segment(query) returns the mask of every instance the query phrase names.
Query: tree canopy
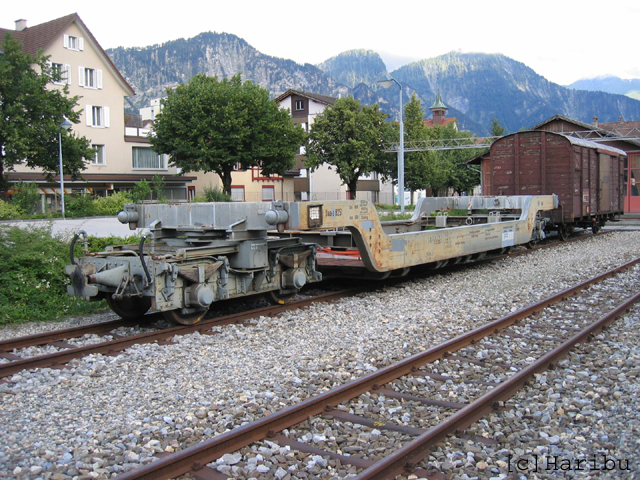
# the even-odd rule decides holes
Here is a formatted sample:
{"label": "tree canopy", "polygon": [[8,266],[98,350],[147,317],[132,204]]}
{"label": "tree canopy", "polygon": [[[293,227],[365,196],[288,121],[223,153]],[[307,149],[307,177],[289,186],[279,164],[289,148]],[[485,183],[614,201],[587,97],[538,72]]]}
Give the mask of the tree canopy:
{"label": "tree canopy", "polygon": [[391,154],[383,152],[383,144],[393,140],[393,132],[391,126],[385,121],[386,115],[378,109],[378,104],[363,106],[352,97],[344,97],[337,100],[332,107],[326,109],[316,117],[308,136],[306,165],[313,171],[326,162],[330,169],[334,169],[348,189],[352,200],[356,198],[357,182],[360,176],[385,169],[384,164],[392,158]]}
{"label": "tree canopy", "polygon": [[[49,180],[59,171],[59,147],[58,136],[65,118],[74,124],[79,122],[81,110],[75,110],[79,96],[69,97],[67,85],[48,89],[49,84],[60,81],[62,73],[48,64],[48,57],[40,51],[34,56],[22,52],[21,44],[8,33],[0,46],[4,53],[0,55],[0,193],[4,193],[7,187],[6,172],[13,171],[16,164],[23,163],[30,168],[41,168]],[[69,174],[74,178],[78,178],[85,167],[85,159],[93,158],[95,154],[90,147],[90,141],[84,137],[78,137],[70,131],[62,130],[62,149],[65,174]]]}
{"label": "tree canopy", "polygon": [[[413,193],[414,191],[429,188],[424,185],[429,185],[434,174],[433,169],[433,153],[429,151],[417,151],[413,152],[405,152],[405,187]],[[428,140],[432,139],[431,134],[431,130],[426,127],[424,123],[424,115],[425,111],[420,100],[414,92],[411,99],[404,107],[404,128],[406,141],[415,141]]]}
{"label": "tree canopy", "polygon": [[501,136],[505,134],[506,128],[501,125],[499,121],[496,117],[492,117],[491,122],[492,120],[492,123],[490,127],[490,132],[491,136]]}
{"label": "tree canopy", "polygon": [[[454,149],[434,151],[434,170],[436,174],[432,180],[430,187],[435,195],[446,195],[449,188],[460,194],[467,193],[480,183],[480,176],[479,172],[469,167],[466,162],[471,158],[481,152],[481,149],[469,148],[458,148]],[[448,139],[468,139],[457,142],[460,144],[465,143],[470,146],[475,142],[475,138],[469,132],[457,130],[454,125],[451,123],[444,126],[436,125],[431,127],[433,138]]]}
{"label": "tree canopy", "polygon": [[[449,188],[459,193],[467,192],[480,183],[479,173],[467,167],[466,161],[478,153],[477,149],[454,149],[450,150],[426,150],[405,152],[405,188],[413,192],[420,190],[431,190],[434,195],[447,195]],[[453,123],[443,125],[425,126],[424,121],[425,111],[418,96],[414,93],[403,109],[404,113],[404,120],[405,142],[417,142],[424,141],[428,145],[430,140],[447,139],[461,139],[468,138],[468,144],[473,143],[473,138],[469,132],[459,132]],[[397,162],[389,162],[384,173],[385,177],[397,181]],[[398,135],[398,126],[394,123],[395,139]]]}
{"label": "tree canopy", "polygon": [[154,152],[171,155],[171,162],[185,173],[193,171],[214,172],[221,177],[224,193],[231,194],[231,173],[239,167],[243,170],[259,166],[264,175],[283,174],[294,166],[295,157],[304,141],[305,133],[301,127],[293,125],[288,112],[269,99],[268,91],[250,81],[242,82],[239,74],[230,79],[219,80],[199,73],[191,79],[189,83],[167,90],[167,97],[162,100],[162,110],[155,120],[151,142]]}

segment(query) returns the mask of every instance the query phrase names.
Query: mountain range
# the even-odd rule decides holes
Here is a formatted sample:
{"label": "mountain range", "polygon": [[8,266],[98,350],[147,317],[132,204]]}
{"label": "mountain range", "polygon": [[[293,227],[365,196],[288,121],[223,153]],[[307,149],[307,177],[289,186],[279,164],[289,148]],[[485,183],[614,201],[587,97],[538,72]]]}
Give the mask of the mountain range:
{"label": "mountain range", "polygon": [[369,50],[351,50],[326,60],[318,65],[300,64],[290,60],[264,55],[242,39],[232,34],[206,32],[189,39],[181,39],[142,48],[118,48],[106,50],[116,65],[137,92],[128,111],[133,111],[149,105],[151,99],[163,96],[167,89],[189,81],[192,76],[201,73],[222,78],[242,73],[242,77],[267,89],[273,97],[293,89],[338,97],[351,95],[364,104],[378,103],[381,109],[397,119],[399,107],[399,88],[383,89],[376,81],[390,74],[402,87],[404,104],[414,92],[420,98],[429,118],[429,111],[438,90],[449,109],[447,117],[456,117],[460,128],[479,135],[487,135],[493,116],[510,132],[531,127],[557,114],[561,114],[589,124],[595,115],[602,122],[615,122],[621,116],[626,120],[640,119],[640,101],[618,94],[574,89],[583,87],[572,85],[570,89],[550,82],[522,63],[500,54],[464,53],[453,52],[437,57],[418,61],[389,72],[379,54]]}
{"label": "mountain range", "polygon": [[624,79],[614,76],[607,75],[589,79],[581,79],[567,86],[568,88],[593,91],[601,91],[624,95],[640,100],[640,79]]}

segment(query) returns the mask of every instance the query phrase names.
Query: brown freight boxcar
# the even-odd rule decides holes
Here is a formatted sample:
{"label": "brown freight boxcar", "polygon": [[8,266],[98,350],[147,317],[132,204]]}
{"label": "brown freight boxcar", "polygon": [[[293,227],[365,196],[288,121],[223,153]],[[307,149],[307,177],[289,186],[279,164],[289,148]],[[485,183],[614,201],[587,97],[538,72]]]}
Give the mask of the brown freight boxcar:
{"label": "brown freight boxcar", "polygon": [[624,188],[624,162],[627,154],[619,149],[579,138],[543,131],[528,131],[507,135],[494,142],[487,153],[481,157],[484,195],[534,195],[555,194],[559,196],[560,208],[545,214],[551,218],[550,230],[555,230],[564,238],[573,231],[574,227],[591,228],[595,233],[609,220],[623,214]]}

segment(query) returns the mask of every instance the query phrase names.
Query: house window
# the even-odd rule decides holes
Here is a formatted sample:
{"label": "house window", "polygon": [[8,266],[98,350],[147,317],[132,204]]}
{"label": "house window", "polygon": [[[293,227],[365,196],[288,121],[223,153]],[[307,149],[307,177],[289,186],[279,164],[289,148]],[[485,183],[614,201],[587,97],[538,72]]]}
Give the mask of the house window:
{"label": "house window", "polygon": [[85,70],[85,75],[84,86],[87,87],[95,88],[96,87],[95,74],[95,69],[87,68]]}
{"label": "house window", "polygon": [[245,197],[244,194],[244,187],[242,186],[232,186],[231,189],[231,200],[234,201],[239,202],[243,202]]}
{"label": "house window", "polygon": [[106,165],[105,145],[93,144],[92,147],[95,151],[95,155],[91,163],[93,165]]}
{"label": "house window", "polygon": [[165,155],[159,155],[153,151],[150,147],[132,147],[132,167],[135,169],[165,169]]}
{"label": "house window", "polygon": [[103,114],[103,107],[99,106],[93,106],[92,109],[92,126],[94,126],[99,127],[104,125]]}
{"label": "house window", "polygon": [[62,85],[66,84],[71,85],[71,78],[70,65],[66,64],[55,63],[51,63],[51,73],[53,77],[57,77],[58,79],[52,82],[55,84]]}
{"label": "house window", "polygon": [[102,69],[97,69],[89,68],[80,66],[78,69],[78,82],[80,86],[87,88],[102,89]]}
{"label": "house window", "polygon": [[64,48],[71,50],[77,51],[81,51],[84,49],[84,45],[83,38],[70,35],[64,35],[63,40],[63,44]]}
{"label": "house window", "polygon": [[263,186],[262,189],[262,201],[274,201],[275,199],[275,187],[273,186]]}
{"label": "house window", "polygon": [[295,108],[297,111],[302,110],[304,110],[304,100],[296,100],[296,103]]}
{"label": "house window", "polygon": [[101,128],[105,128],[110,126],[109,111],[109,107],[101,106],[96,106],[88,105],[85,107],[86,117],[86,124],[89,126]]}

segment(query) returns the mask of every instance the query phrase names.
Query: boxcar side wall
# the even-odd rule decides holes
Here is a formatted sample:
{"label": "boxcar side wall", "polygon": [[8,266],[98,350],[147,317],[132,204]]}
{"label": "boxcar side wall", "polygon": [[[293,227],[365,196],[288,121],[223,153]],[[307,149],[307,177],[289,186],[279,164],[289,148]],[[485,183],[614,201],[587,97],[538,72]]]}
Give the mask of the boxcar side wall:
{"label": "boxcar side wall", "polygon": [[491,147],[490,158],[483,162],[485,194],[490,195],[539,195],[545,192],[552,192],[558,195],[563,210],[553,213],[553,220],[558,223],[563,216],[565,221],[570,221],[573,217],[575,195],[580,196],[580,192],[574,193],[574,173],[571,160],[572,151],[570,142],[558,135],[549,135],[544,132],[535,131],[518,133],[498,140]]}
{"label": "boxcar side wall", "polygon": [[607,153],[608,152],[599,152],[600,169],[599,174],[599,190],[600,194],[599,203],[599,213],[620,213],[624,211],[624,194],[623,190],[624,180],[624,157]]}
{"label": "boxcar side wall", "polygon": [[489,157],[482,161],[484,189],[485,195],[534,195],[557,194],[561,208],[548,214],[554,223],[570,223],[590,225],[593,217],[606,217],[622,213],[624,209],[624,155],[614,151],[607,151],[606,147],[584,145],[555,133],[539,131],[529,131],[509,135],[498,140],[491,146]]}
{"label": "boxcar side wall", "polygon": [[573,151],[570,143],[566,138],[557,135],[540,132],[540,141],[543,146],[540,163],[545,165],[545,190],[555,192],[558,196],[561,207],[561,209],[552,213],[552,220],[557,223],[573,221],[575,213],[575,194],[574,185],[576,172],[574,171],[572,159]]}
{"label": "boxcar side wall", "polygon": [[622,213],[624,209],[624,194],[623,187],[624,157],[611,153],[590,148],[576,146],[574,154],[576,159],[576,165],[580,165],[580,177],[576,179],[576,190],[582,190],[581,207],[579,211],[581,216],[586,217],[590,215],[605,215]]}

